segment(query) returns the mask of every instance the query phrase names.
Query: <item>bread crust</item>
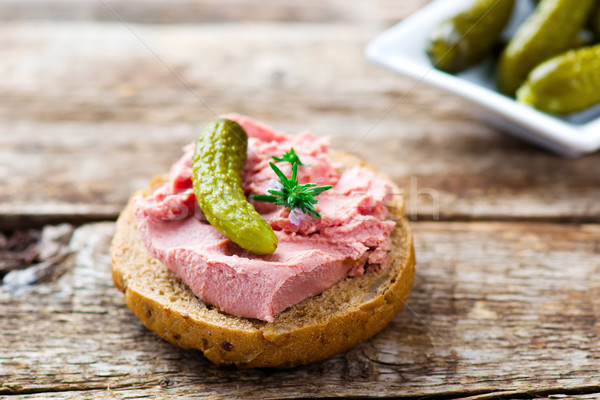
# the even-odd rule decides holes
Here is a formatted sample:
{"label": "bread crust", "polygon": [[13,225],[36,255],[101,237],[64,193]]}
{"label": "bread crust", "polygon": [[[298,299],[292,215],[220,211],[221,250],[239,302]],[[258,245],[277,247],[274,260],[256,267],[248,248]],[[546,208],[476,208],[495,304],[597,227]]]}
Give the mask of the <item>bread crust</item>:
{"label": "bread crust", "polygon": [[[359,277],[344,279],[318,296],[310,298],[277,315],[273,323],[232,316],[200,302],[187,286],[147,251],[138,233],[131,199],[120,215],[111,248],[111,267],[115,286],[124,293],[127,306],[146,326],[168,342],[185,349],[192,348],[202,351],[209,360],[216,364],[234,364],[241,368],[262,367],[290,367],[322,360],[344,351],[367,339],[383,329],[402,307],[407,299],[414,280],[415,259],[412,234],[406,218],[402,199],[396,194],[389,211],[397,223],[391,234],[392,244],[388,267],[380,271],[370,271]],[[375,170],[355,157],[344,153],[331,152],[332,158],[340,160],[344,168],[359,165]],[[157,177],[152,180],[148,189],[137,194],[147,195],[164,181],[166,177]],[[395,193],[400,193],[394,185]]]}

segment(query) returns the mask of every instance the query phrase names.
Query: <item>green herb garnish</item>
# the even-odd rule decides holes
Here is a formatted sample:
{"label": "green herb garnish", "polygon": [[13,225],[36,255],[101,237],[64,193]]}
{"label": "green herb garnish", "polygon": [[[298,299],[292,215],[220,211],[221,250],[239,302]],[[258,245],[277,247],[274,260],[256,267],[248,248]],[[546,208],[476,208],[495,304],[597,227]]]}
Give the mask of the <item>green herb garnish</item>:
{"label": "green herb garnish", "polygon": [[[292,162],[292,176],[289,180],[282,171],[273,163],[268,163],[279,178],[278,188],[270,189],[266,191],[272,195],[252,195],[251,198],[257,201],[270,202],[278,205],[282,205],[293,213],[297,213],[296,210],[300,210],[304,213],[309,214],[317,218],[321,218],[320,214],[315,210],[314,205],[319,201],[314,197],[333,187],[331,185],[318,187],[315,183],[299,184],[297,177],[297,169],[298,165],[302,165],[298,157],[292,150],[284,155],[280,160],[290,161],[285,157],[291,154],[298,160]],[[298,219],[294,218],[293,222],[298,226]]]}
{"label": "green herb garnish", "polygon": [[289,162],[292,164],[296,163],[297,165],[304,166],[311,166],[308,164],[303,164],[300,159],[298,155],[295,152],[293,148],[291,148],[290,151],[286,152],[282,157],[271,156],[275,161],[276,162]]}

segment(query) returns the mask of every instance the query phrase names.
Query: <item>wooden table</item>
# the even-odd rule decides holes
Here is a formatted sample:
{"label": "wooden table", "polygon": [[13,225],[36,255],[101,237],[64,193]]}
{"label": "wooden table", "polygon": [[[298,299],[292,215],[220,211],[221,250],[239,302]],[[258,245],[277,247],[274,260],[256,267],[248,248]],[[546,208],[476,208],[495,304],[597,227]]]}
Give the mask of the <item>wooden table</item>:
{"label": "wooden table", "polygon": [[[249,0],[107,1],[61,0],[5,0],[0,5],[0,226],[0,275],[6,275],[0,291],[0,397],[34,399],[209,397],[218,398],[400,397],[418,399],[598,398],[600,386],[600,155],[571,159],[560,158],[481,124],[471,106],[455,97],[414,83],[365,62],[362,51],[367,40],[424,5],[427,0],[307,0],[301,1]],[[111,284],[108,250],[116,216],[131,192],[145,185],[149,177],[166,170],[212,115],[232,111],[250,115],[288,133],[311,128],[318,135],[330,135],[334,147],[360,155],[389,175],[404,189],[414,234],[419,269],[408,304],[386,329],[364,344],[329,360],[290,370],[240,370],[212,366],[199,352],[176,349],[143,327],[125,306],[123,296]]]}

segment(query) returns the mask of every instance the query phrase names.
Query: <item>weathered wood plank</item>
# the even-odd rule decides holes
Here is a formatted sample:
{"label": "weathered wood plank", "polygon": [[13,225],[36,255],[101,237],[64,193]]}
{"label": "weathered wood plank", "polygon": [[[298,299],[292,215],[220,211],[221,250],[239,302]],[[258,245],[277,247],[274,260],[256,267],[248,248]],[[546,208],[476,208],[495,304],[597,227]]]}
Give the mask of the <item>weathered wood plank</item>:
{"label": "weathered wood plank", "polygon": [[409,214],[420,219],[434,219],[438,208],[441,219],[531,219],[599,221],[600,176],[596,173],[599,154],[571,161],[559,158],[482,125],[471,107],[456,97],[423,87],[367,63],[362,56],[363,45],[379,30],[347,24],[270,24],[179,26],[132,26],[136,33],[160,57],[160,61],[123,24],[11,23],[0,26],[0,41],[4,55],[0,60],[0,175],[0,229],[47,221],[114,218],[130,193],[143,186],[152,175],[166,170],[179,155],[179,147],[194,139],[202,124],[217,113],[236,111],[247,114],[290,132],[311,129],[320,135],[331,135],[333,146],[357,153],[391,176],[406,193]]}
{"label": "weathered wood plank", "polygon": [[429,1],[426,0],[404,0],[400,2],[387,0],[354,0],[351,6],[346,2],[338,0],[305,0],[301,1],[253,0],[179,0],[175,1],[161,0],[148,1],[124,0],[89,1],[84,0],[3,0],[0,4],[0,20],[9,21],[13,20],[112,21],[124,20],[139,23],[188,23],[211,22],[260,21],[317,21],[324,22],[341,21],[396,22]]}
{"label": "weathered wood plank", "polygon": [[[458,139],[450,133],[422,132],[417,135],[362,140],[352,151],[372,163],[394,179],[406,194],[407,209],[412,218],[429,219],[437,217],[436,204],[440,219],[541,219],[597,221],[600,214],[600,205],[596,200],[600,195],[600,178],[596,173],[597,156],[590,156],[576,160],[561,159],[492,132],[462,132]],[[0,128],[10,135],[1,137],[0,172],[0,209],[2,228],[19,227],[35,216],[50,217],[57,221],[78,218],[114,218],[132,192],[145,186],[151,176],[165,171],[180,155],[180,148],[195,137],[201,125],[193,124],[165,125],[135,124],[110,124],[94,125],[62,123],[28,125],[25,130],[13,124],[0,124]],[[350,130],[352,119],[341,117],[334,121],[314,118],[313,123],[317,132],[331,133],[333,147],[350,149],[351,136],[357,137],[359,132]],[[274,125],[302,129],[301,125],[274,121]],[[385,121],[384,125],[391,125],[395,121]],[[112,134],[115,140],[104,140]]]}
{"label": "weathered wood plank", "polygon": [[600,385],[600,325],[597,318],[600,308],[600,225],[575,225],[504,223],[445,223],[423,222],[414,224],[418,262],[417,280],[407,306],[382,333],[344,354],[317,364],[290,370],[238,370],[212,366],[197,352],[176,349],[142,327],[124,306],[122,295],[112,287],[109,270],[108,246],[113,229],[112,223],[86,225],[76,231],[71,242],[71,270],[53,283],[24,288],[28,293],[13,294],[4,288],[0,291],[0,393],[31,393],[33,397],[73,398],[86,389],[101,397],[156,396],[163,399],[172,394],[221,398],[283,398],[325,396],[430,396],[465,397],[505,391],[537,393],[556,387],[556,393],[574,393],[578,387],[587,394]]}
{"label": "weathered wood plank", "polygon": [[[47,399],[78,400],[84,396],[95,399],[169,399],[182,397],[189,398],[220,398],[220,396],[212,396],[198,391],[194,388],[185,388],[168,386],[168,381],[146,389],[113,389],[59,392],[51,393],[47,392],[27,395],[20,395],[19,398],[26,399]],[[560,387],[544,391],[524,391],[520,392],[510,391],[501,391],[472,396],[464,397],[466,392],[441,393],[434,396],[427,396],[429,400],[442,399],[483,400],[527,399],[534,398],[538,400],[558,400],[562,399],[583,400],[597,400],[600,396],[600,392],[595,392],[593,387],[580,389],[588,394],[575,394],[571,391]],[[422,400],[423,396],[405,396],[401,395],[387,396],[380,396],[374,390],[367,398],[418,400]],[[328,399],[336,393],[330,393]]]}

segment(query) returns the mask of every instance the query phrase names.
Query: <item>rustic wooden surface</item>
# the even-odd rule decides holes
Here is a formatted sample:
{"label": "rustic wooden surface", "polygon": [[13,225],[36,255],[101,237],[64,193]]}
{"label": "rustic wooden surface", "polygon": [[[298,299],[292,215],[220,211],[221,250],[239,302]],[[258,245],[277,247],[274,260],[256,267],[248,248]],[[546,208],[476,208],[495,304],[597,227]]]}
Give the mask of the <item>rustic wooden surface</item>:
{"label": "rustic wooden surface", "polygon": [[[600,180],[598,154],[576,159],[561,159],[483,125],[470,105],[452,96],[414,83],[367,63],[361,54],[368,39],[425,4],[427,0],[328,1],[187,0],[159,1],[7,0],[0,3],[0,233],[0,378],[0,398],[169,398],[173,397],[246,398],[377,397],[495,399],[528,398],[596,398],[600,397]],[[198,352],[178,350],[150,333],[131,315],[110,279],[108,247],[114,227],[112,222],[132,191],[144,186],[149,176],[167,169],[210,116],[229,111],[243,112],[290,133],[306,129],[331,137],[333,146],[359,155],[389,174],[403,190],[414,226],[418,266],[416,282],[408,304],[384,331],[362,345],[324,362],[290,370],[238,370],[212,366]]]}

